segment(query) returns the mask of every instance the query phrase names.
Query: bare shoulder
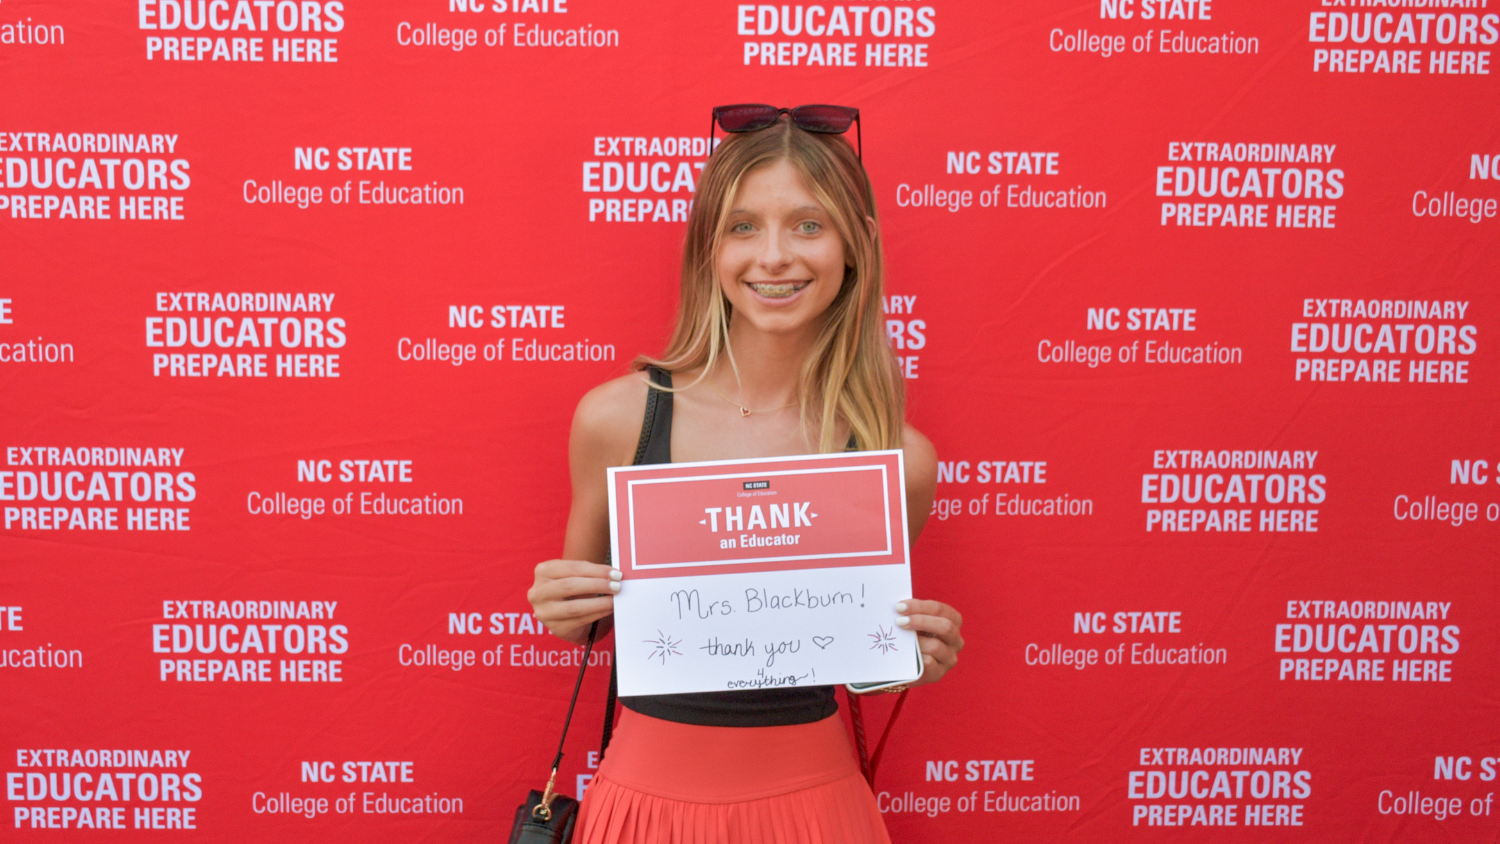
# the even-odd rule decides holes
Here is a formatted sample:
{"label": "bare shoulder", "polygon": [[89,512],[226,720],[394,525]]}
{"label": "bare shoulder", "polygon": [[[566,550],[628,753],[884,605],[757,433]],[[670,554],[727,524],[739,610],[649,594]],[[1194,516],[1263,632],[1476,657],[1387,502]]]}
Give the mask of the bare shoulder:
{"label": "bare shoulder", "polygon": [[603,383],[592,389],[579,400],[572,423],[572,447],[576,452],[580,450],[611,465],[618,465],[622,459],[627,464],[634,451],[645,414],[647,380],[644,372],[633,372]]}
{"label": "bare shoulder", "polygon": [[928,438],[909,424],[905,424],[902,439],[905,468],[909,483],[919,482],[928,487],[936,486],[937,454],[935,448]]}

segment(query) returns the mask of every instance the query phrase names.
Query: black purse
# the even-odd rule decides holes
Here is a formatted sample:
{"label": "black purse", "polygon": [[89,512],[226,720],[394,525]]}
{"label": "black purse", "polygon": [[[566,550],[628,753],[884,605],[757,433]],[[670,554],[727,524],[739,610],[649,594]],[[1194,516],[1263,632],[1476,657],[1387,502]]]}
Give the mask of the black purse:
{"label": "black purse", "polygon": [[[579,801],[555,792],[556,777],[562,761],[567,732],[596,637],[598,625],[597,621],[591,626],[574,691],[567,712],[557,753],[552,764],[549,778],[543,791],[530,790],[526,800],[516,811],[508,844],[566,844],[571,841],[578,817]],[[612,669],[605,712],[600,754],[601,761],[610,739],[617,691],[615,677]]]}

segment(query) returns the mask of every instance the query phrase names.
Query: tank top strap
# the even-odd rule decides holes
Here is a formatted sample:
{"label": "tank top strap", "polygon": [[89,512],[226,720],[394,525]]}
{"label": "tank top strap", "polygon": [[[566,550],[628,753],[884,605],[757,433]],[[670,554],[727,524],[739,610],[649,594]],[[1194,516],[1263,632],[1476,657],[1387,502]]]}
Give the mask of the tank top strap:
{"label": "tank top strap", "polygon": [[[642,428],[632,465],[671,463],[671,438],[673,395],[670,391],[648,387],[646,407]],[[672,376],[669,371],[648,365],[648,375],[653,384],[668,388],[672,387]]]}

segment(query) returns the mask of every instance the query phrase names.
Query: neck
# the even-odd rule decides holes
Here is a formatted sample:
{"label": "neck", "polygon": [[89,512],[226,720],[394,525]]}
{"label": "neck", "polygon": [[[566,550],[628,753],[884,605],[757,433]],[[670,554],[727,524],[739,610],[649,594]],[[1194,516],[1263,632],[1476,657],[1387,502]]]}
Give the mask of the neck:
{"label": "neck", "polygon": [[759,330],[732,316],[728,332],[730,345],[734,351],[734,368],[726,355],[721,357],[711,378],[727,396],[754,410],[778,408],[798,401],[798,383],[802,367],[812,349],[816,335],[814,330],[790,334],[770,334]]}

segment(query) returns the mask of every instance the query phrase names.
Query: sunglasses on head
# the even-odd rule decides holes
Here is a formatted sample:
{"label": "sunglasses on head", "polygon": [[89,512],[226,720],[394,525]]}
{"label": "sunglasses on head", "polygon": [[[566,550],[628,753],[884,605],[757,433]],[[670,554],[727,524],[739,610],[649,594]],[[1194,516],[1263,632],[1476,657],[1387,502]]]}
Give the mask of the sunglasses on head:
{"label": "sunglasses on head", "polygon": [[745,133],[767,128],[777,122],[782,114],[788,114],[794,124],[805,131],[822,134],[844,134],[854,124],[858,143],[857,154],[862,163],[862,142],[858,109],[845,106],[814,104],[804,105],[793,108],[781,108],[764,104],[740,104],[715,107],[712,113],[710,152],[713,148],[713,125],[728,133]]}

